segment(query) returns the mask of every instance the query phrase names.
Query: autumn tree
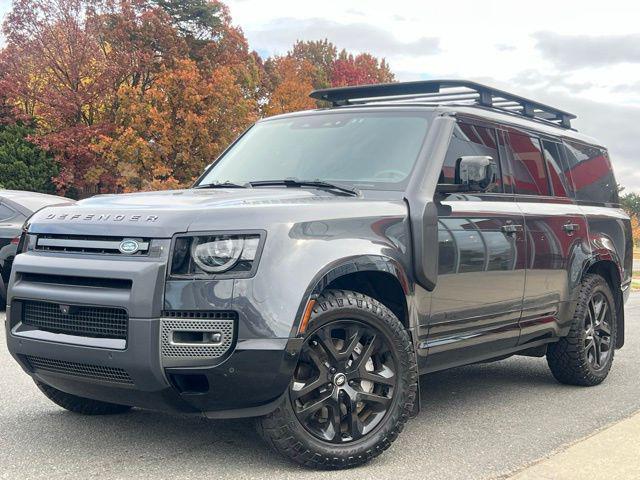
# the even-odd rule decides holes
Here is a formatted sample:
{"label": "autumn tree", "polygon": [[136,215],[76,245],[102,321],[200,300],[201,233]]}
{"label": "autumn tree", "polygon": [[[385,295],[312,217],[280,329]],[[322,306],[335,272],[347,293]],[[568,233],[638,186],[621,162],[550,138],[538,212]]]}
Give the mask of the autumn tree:
{"label": "autumn tree", "polygon": [[111,177],[95,167],[99,162],[88,147],[90,139],[103,128],[101,121],[105,111],[104,106],[108,99],[115,83],[113,71],[110,67],[106,50],[100,47],[98,38],[91,29],[87,19],[91,14],[90,6],[78,0],[16,0],[4,24],[4,30],[8,44],[3,56],[3,63],[9,67],[1,86],[25,115],[33,117],[40,128],[40,135],[33,140],[40,146],[53,153],[61,168],[58,186],[63,192],[72,185],[82,188],[89,184],[110,183]]}
{"label": "autumn tree", "polygon": [[327,39],[315,41],[304,41],[298,40],[294,45],[288,55],[296,60],[309,62],[313,67],[312,81],[314,89],[320,89],[332,86],[331,81],[334,64],[337,59],[337,47]]}
{"label": "autumn tree", "polygon": [[331,76],[331,82],[332,86],[341,86],[392,82],[395,78],[388,65],[384,59],[380,60],[367,53],[362,53],[355,56],[342,50],[333,65]]}
{"label": "autumn tree", "polygon": [[174,188],[188,186],[202,171],[248,124],[255,120],[255,106],[250,99],[244,97],[229,67],[220,67],[205,78],[192,60],[181,60],[174,69],[165,71],[144,94],[128,86],[123,86],[119,93],[120,108],[113,135],[104,135],[95,143],[94,148],[118,174],[120,186],[125,190]]}
{"label": "autumn tree", "polygon": [[314,66],[307,60],[299,60],[289,56],[276,57],[268,61],[264,68],[269,72],[274,87],[265,110],[265,115],[272,115],[314,108],[315,102],[308,95],[313,90]]}
{"label": "autumn tree", "polygon": [[[394,76],[385,60],[380,60],[368,54],[351,55],[343,49],[339,54],[337,47],[327,39],[315,41],[297,41],[285,57],[275,57],[266,62],[266,75],[271,88],[271,94],[265,113],[270,114],[286,112],[318,106],[326,106],[324,101],[313,102],[306,98],[310,90],[339,86],[393,82]],[[308,90],[305,96],[303,92],[304,88]],[[289,79],[285,84],[284,78]]]}

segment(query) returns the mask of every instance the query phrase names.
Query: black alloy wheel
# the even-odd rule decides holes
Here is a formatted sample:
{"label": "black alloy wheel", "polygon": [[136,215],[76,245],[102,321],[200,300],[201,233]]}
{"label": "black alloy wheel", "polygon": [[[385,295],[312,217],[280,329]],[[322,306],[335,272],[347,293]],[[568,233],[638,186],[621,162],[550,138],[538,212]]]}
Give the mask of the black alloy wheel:
{"label": "black alloy wheel", "polygon": [[295,371],[290,390],[290,394],[296,417],[307,430],[321,440],[339,444],[354,441],[369,433],[380,423],[387,413],[393,399],[396,382],[397,362],[388,340],[374,327],[352,320],[338,320],[321,327],[310,335],[304,345],[298,366]]}
{"label": "black alloy wheel", "polygon": [[270,413],[257,420],[258,432],[273,449],[304,467],[319,469],[344,469],[364,464],[386,450],[399,435],[414,409],[416,399],[418,374],[413,344],[409,331],[387,307],[371,297],[352,291],[331,289],[324,292],[318,297],[310,318],[309,325],[289,387],[278,406]]}
{"label": "black alloy wheel", "polygon": [[611,340],[611,309],[607,299],[602,292],[596,292],[591,298],[589,302],[585,322],[585,335],[584,346],[589,364],[596,370],[603,368],[607,363],[612,347]]}

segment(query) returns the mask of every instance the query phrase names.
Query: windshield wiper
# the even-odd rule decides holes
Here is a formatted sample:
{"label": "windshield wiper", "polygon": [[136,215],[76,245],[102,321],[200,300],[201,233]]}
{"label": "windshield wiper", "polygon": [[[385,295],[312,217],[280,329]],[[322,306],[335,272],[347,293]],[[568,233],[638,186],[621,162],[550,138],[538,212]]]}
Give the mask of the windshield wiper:
{"label": "windshield wiper", "polygon": [[276,186],[283,185],[287,187],[301,188],[304,187],[313,187],[322,189],[338,191],[351,196],[359,196],[360,192],[357,189],[333,183],[319,180],[300,180],[291,178],[293,179],[256,181],[248,182],[251,187],[270,186]]}
{"label": "windshield wiper", "polygon": [[231,182],[224,181],[226,182],[218,182],[206,184],[202,184],[192,187],[198,189],[213,188],[248,188],[252,185],[242,185]]}

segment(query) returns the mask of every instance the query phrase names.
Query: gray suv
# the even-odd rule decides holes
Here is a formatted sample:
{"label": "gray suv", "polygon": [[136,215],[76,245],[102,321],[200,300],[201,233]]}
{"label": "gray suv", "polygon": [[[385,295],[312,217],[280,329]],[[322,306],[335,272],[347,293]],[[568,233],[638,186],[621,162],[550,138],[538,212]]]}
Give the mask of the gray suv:
{"label": "gray suv", "polygon": [[621,210],[607,149],[571,128],[572,114],[506,92],[468,81],[425,81],[319,90],[310,95],[328,104],[328,108],[268,118],[252,126],[211,165],[191,188],[185,190],[97,196],[69,206],[47,208],[34,214],[26,223],[10,278],[6,328],[8,345],[13,357],[52,401],[74,413],[111,415],[134,407],[198,413],[211,418],[257,417],[258,430],[274,449],[302,465],[317,468],[344,468],[362,464],[386,450],[419,408],[419,374],[516,355],[546,357],[554,378],[565,384],[592,386],[605,380],[616,350],[624,345],[624,305],[631,283],[632,245],[629,217]]}

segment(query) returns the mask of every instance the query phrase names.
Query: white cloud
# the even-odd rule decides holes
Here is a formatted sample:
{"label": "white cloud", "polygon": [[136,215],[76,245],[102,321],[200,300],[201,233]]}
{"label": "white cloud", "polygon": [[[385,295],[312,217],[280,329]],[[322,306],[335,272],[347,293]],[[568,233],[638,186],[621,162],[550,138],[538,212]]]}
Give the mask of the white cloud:
{"label": "white cloud", "polygon": [[251,30],[247,32],[251,41],[257,45],[263,44],[268,45],[268,50],[280,53],[287,51],[297,39],[329,39],[341,48],[345,48],[354,52],[369,52],[374,51],[383,56],[395,55],[402,56],[410,55],[415,56],[424,56],[439,52],[439,40],[434,37],[420,37],[410,41],[399,40],[393,33],[383,28],[363,22],[343,23],[321,18],[312,18],[300,19],[289,17],[272,19],[259,29]]}
{"label": "white cloud", "polygon": [[544,31],[533,34],[537,42],[536,46],[545,56],[564,68],[584,68],[621,63],[640,63],[640,33],[621,35],[604,35],[600,36],[584,35],[564,35],[554,32]]}

